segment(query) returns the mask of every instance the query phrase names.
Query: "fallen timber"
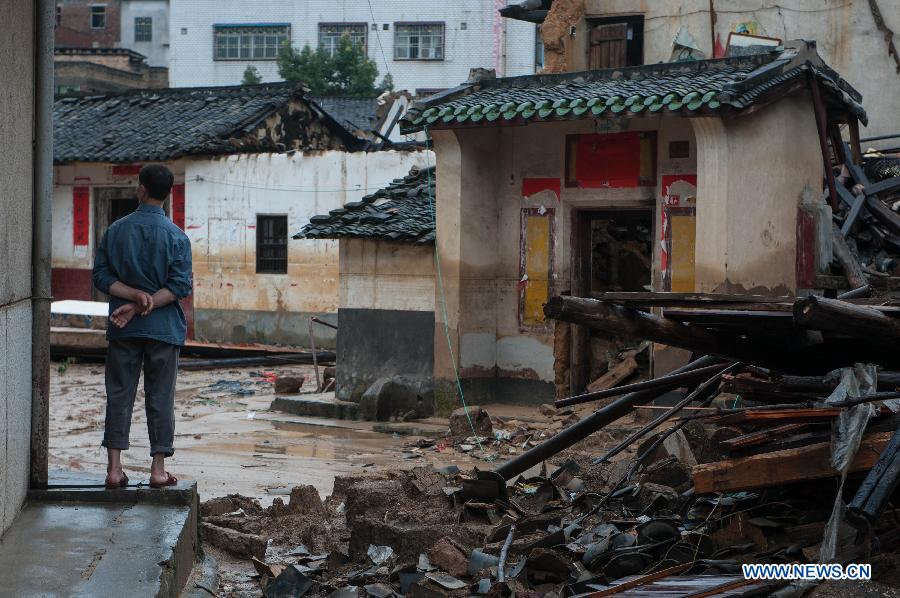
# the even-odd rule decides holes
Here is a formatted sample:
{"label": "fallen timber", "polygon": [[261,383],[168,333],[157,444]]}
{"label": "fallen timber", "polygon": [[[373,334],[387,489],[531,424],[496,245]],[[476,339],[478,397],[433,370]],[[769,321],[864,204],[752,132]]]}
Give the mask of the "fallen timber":
{"label": "fallen timber", "polygon": [[[541,444],[508,461],[496,469],[496,473],[508,480],[564,450],[631,412],[635,406],[645,401],[651,401],[666,391],[656,388],[652,388],[629,393],[558,433]],[[712,357],[702,357],[672,372],[677,374],[716,364],[720,361]]]}
{"label": "fallen timber", "polygon": [[551,299],[545,306],[545,315],[550,318],[588,327],[603,336],[632,338],[638,340],[648,340],[689,350],[695,353],[709,355],[765,367],[792,374],[825,373],[857,362],[878,364],[890,368],[900,368],[900,353],[893,350],[893,339],[889,343],[884,335],[862,345],[854,339],[841,336],[823,336],[822,331],[812,328],[807,329],[794,317],[795,326],[792,331],[774,338],[764,333],[755,333],[750,329],[726,332],[688,324],[669,318],[599,300],[566,296]]}

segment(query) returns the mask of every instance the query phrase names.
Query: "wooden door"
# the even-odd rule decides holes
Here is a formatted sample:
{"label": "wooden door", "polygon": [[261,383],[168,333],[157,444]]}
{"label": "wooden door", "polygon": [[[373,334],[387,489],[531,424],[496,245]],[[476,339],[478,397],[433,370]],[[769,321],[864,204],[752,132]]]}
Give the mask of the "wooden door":
{"label": "wooden door", "polygon": [[617,68],[627,66],[627,45],[628,23],[616,23],[615,24],[597,25],[590,31],[589,68],[594,69]]}

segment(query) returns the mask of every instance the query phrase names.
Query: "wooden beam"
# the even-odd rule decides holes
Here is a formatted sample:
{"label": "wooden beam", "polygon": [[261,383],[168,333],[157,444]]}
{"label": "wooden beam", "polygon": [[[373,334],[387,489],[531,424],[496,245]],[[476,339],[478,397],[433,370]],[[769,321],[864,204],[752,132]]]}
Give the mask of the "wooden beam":
{"label": "wooden beam", "polygon": [[839,204],[835,180],[828,148],[827,117],[827,113],[815,74],[809,73],[809,84],[812,94],[815,120],[816,122],[825,174],[829,190],[830,204],[834,211],[839,210]]}
{"label": "wooden beam", "polygon": [[833,252],[834,256],[841,265],[844,271],[844,275],[852,289],[854,289],[868,285],[868,280],[859,262],[852,253],[841,230],[833,223]]}
{"label": "wooden beam", "polygon": [[891,191],[900,188],[900,177],[893,177],[865,186],[864,189],[864,193],[868,196],[878,194],[887,191]]}
{"label": "wooden beam", "polygon": [[722,447],[730,451],[741,448],[763,444],[775,438],[802,430],[809,426],[805,423],[790,423],[768,429],[765,429],[722,441],[718,444]]}
{"label": "wooden beam", "polygon": [[891,317],[867,306],[853,304],[838,300],[811,296],[798,300],[795,304],[793,313],[795,322],[799,325],[824,331],[829,331],[868,341],[889,343],[900,340],[900,319]]}
{"label": "wooden beam", "polygon": [[[831,448],[830,443],[824,442],[804,447],[772,452],[743,458],[726,460],[694,466],[692,474],[695,494],[728,492],[774,487],[789,483],[834,477],[839,474],[830,463]],[[864,438],[849,468],[851,473],[870,469],[875,464],[891,437],[891,433],[879,433]]]}
{"label": "wooden beam", "polygon": [[862,163],[862,156],[859,133],[859,125],[858,120],[855,115],[850,115],[848,118],[848,128],[850,140],[850,146],[852,157],[852,162],[858,165]]}
{"label": "wooden beam", "polygon": [[866,207],[872,215],[894,235],[900,235],[900,217],[883,203],[877,196],[868,196],[866,199]]}

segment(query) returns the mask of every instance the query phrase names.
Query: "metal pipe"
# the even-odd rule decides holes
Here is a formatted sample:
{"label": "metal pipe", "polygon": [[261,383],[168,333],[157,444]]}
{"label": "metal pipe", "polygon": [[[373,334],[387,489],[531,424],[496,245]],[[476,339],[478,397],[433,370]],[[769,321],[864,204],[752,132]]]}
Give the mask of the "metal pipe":
{"label": "metal pipe", "polygon": [[594,460],[594,463],[602,463],[607,461],[624,450],[638,440],[678,413],[708,390],[713,384],[717,384],[723,375],[731,372],[740,367],[740,363],[734,362],[724,368],[717,366],[718,372],[702,383],[684,398],[648,424],[635,432],[601,457]]}
{"label": "metal pipe", "polygon": [[555,401],[554,406],[558,408],[590,402],[601,399],[647,389],[658,389],[662,391],[666,391],[678,388],[696,380],[701,380],[717,372],[720,368],[715,365],[679,374],[670,374],[653,379],[612,388],[594,392],[590,392]]}
{"label": "metal pipe", "polygon": [[321,320],[317,317],[313,317],[310,319],[314,322],[327,327],[337,330],[338,328],[337,326],[326,321]]}
{"label": "metal pipe", "polygon": [[[647,389],[625,395],[553,436],[539,445],[501,465],[496,472],[508,480],[537,464],[568,448],[633,410],[634,406],[644,401],[653,400],[666,391],[658,389]],[[715,357],[705,356],[671,372],[676,374],[693,370],[719,363],[719,359]]]}
{"label": "metal pipe", "polygon": [[34,141],[32,254],[32,391],[30,449],[30,487],[45,488],[48,482],[50,329],[51,287],[51,224],[53,169],[53,115],[54,83],[53,79],[55,0],[34,0],[34,25],[35,39],[34,50],[35,72],[34,95]]}
{"label": "metal pipe", "polygon": [[310,318],[308,325],[309,327],[309,339],[310,343],[316,380],[316,392],[322,392],[322,388],[318,364],[318,359],[316,353],[313,325],[313,318]]}

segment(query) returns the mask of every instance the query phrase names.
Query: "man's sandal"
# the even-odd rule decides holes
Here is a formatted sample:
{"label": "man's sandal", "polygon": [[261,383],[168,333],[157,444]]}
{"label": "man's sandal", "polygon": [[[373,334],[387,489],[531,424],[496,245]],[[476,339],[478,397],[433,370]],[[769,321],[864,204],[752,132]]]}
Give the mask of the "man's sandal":
{"label": "man's sandal", "polygon": [[166,472],[167,479],[163,482],[156,482],[150,481],[149,486],[152,488],[161,488],[176,485],[178,481],[176,477],[172,475],[168,472]]}

